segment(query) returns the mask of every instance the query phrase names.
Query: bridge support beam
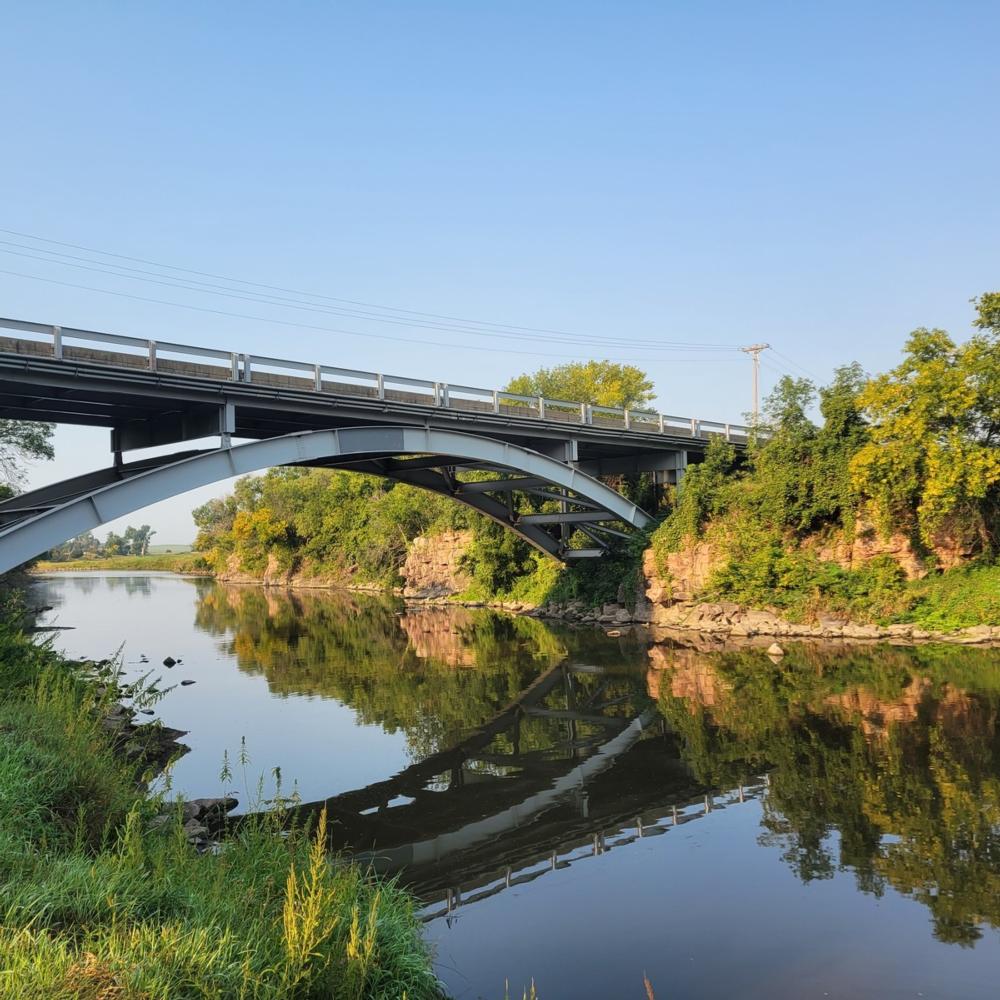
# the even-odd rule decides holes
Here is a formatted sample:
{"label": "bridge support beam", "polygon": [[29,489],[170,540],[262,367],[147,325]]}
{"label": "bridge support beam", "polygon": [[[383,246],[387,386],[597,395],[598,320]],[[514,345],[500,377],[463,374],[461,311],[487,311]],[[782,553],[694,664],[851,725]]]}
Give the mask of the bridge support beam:
{"label": "bridge support beam", "polygon": [[235,405],[226,401],[218,406],[198,405],[173,412],[159,413],[138,419],[133,419],[111,428],[111,450],[116,453],[145,448],[179,443],[210,437],[219,437],[223,447],[227,447],[236,429]]}

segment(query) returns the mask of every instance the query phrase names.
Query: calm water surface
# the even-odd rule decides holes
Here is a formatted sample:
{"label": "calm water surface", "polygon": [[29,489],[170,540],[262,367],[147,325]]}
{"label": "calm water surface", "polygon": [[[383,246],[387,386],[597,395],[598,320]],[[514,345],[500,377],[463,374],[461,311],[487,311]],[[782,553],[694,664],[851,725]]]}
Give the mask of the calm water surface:
{"label": "calm water surface", "polygon": [[[121,647],[128,680],[152,670],[173,688],[155,708],[165,724],[187,730],[188,752],[173,769],[172,786],[190,797],[234,790],[242,801],[273,793],[276,767],[287,793],[293,782],[307,809],[328,808],[337,842],[385,871],[398,871],[420,898],[439,974],[456,998],[517,997],[534,979],[541,998],[645,998],[644,972],[661,1000],[692,997],[996,997],[1000,968],[1000,654],[982,649],[878,647],[836,652],[796,647],[777,665],[758,651],[723,652],[566,629],[483,610],[409,609],[387,600],[335,593],[289,594],[154,574],[48,576],[37,583],[37,600],[54,606],[43,621],[72,628],[54,633],[56,644],[72,656],[101,657]],[[227,756],[234,776],[223,785],[218,774]],[[159,665],[167,655],[182,661],[170,671]]]}

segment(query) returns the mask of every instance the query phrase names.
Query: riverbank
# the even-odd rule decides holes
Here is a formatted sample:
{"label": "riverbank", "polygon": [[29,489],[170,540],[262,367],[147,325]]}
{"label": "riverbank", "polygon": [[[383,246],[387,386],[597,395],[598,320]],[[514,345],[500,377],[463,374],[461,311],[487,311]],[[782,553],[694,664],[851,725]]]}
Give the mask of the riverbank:
{"label": "riverbank", "polygon": [[138,570],[154,572],[171,572],[186,575],[213,575],[210,569],[201,555],[195,552],[163,553],[136,556],[127,555],[59,561],[41,560],[32,565],[31,573],[92,571],[117,571]]}
{"label": "riverbank", "polygon": [[223,851],[198,852],[189,845],[183,804],[176,806],[169,821],[154,821],[163,810],[163,801],[146,793],[146,782],[162,763],[155,750],[165,746],[160,726],[133,726],[118,697],[144,698],[142,690],[118,691],[113,664],[70,663],[28,638],[11,608],[0,617],[0,849],[0,952],[4,957],[0,996],[61,998],[138,996],[373,997],[440,997],[411,898],[390,884],[374,882],[356,867],[327,856],[324,830],[295,829],[281,837],[282,811],[272,809],[228,832]]}

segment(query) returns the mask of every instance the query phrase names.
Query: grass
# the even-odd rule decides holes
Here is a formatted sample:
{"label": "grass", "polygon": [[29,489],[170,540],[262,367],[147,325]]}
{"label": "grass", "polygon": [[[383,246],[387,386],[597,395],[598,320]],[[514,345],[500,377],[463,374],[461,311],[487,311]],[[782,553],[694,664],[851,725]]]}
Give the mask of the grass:
{"label": "grass", "polygon": [[281,812],[265,813],[235,827],[220,853],[197,853],[186,841],[179,808],[167,828],[151,829],[150,820],[163,805],[145,796],[136,764],[112,745],[113,736],[101,721],[112,703],[110,668],[86,674],[30,641],[6,617],[0,620],[0,873],[0,997],[99,1000],[205,997],[278,998],[428,998],[441,996],[410,898],[390,882],[380,882],[326,852],[325,818],[314,831],[297,827],[282,835]]}
{"label": "grass", "polygon": [[210,570],[204,559],[199,553],[187,552],[175,552],[171,553],[152,553],[142,556],[129,555],[59,561],[41,560],[32,567],[33,571],[42,572],[129,570],[156,571],[208,574]]}

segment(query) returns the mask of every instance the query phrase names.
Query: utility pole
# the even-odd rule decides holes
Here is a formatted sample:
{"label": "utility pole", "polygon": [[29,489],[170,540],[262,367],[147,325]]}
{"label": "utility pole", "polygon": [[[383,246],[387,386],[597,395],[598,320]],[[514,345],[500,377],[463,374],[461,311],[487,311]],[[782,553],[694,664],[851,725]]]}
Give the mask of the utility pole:
{"label": "utility pole", "polygon": [[743,352],[751,355],[753,364],[752,384],[753,398],[753,422],[755,426],[758,423],[759,415],[759,377],[760,355],[763,350],[771,348],[768,343],[758,343],[749,346],[740,348]]}

